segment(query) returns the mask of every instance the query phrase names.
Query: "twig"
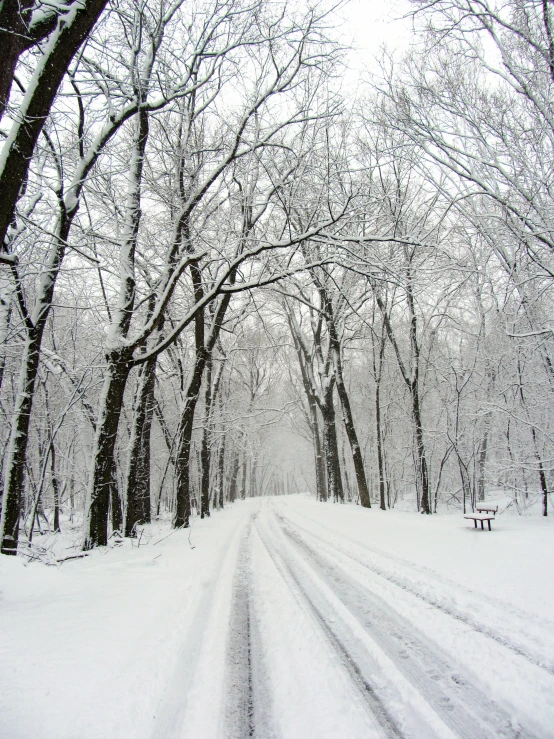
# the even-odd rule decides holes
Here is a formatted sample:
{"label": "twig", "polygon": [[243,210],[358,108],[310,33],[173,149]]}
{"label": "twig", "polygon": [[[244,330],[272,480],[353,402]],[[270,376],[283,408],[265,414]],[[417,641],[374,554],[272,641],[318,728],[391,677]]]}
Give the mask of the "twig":
{"label": "twig", "polygon": [[55,561],[60,564],[68,560],[86,557],[87,556],[89,556],[90,552],[82,552],[82,553],[70,555],[66,557],[59,559]]}
{"label": "twig", "polygon": [[179,530],[184,528],[184,526],[179,526],[168,534],[168,535],[153,543],[153,545],[155,545],[163,541],[171,536]]}

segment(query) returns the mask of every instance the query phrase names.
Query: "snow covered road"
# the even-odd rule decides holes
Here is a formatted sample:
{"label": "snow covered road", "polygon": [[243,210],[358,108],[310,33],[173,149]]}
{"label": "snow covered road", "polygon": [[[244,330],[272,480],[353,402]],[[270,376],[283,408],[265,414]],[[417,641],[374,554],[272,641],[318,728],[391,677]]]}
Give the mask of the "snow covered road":
{"label": "snow covered road", "polygon": [[[93,558],[52,576],[34,634],[22,635],[9,617],[0,620],[3,633],[13,634],[17,646],[3,651],[11,676],[0,677],[0,724],[9,728],[9,737],[155,737],[159,739],[236,739],[247,737],[297,739],[341,737],[554,737],[554,629],[551,619],[552,585],[536,590],[534,558],[551,554],[552,528],[548,522],[503,522],[498,532],[473,532],[454,517],[422,517],[318,504],[304,497],[246,501],[193,527],[193,549],[182,531],[159,546],[112,553],[112,564],[102,563],[107,607],[95,591],[99,571]],[[95,599],[95,617],[112,620],[107,648],[92,621],[75,613],[74,573],[80,568],[79,584]],[[75,647],[79,625],[96,644],[97,655],[87,654],[86,670],[82,670],[80,650],[66,655],[66,641]],[[6,606],[26,624],[28,597],[10,599],[9,577]],[[120,623],[133,618],[132,634],[141,634],[141,643],[123,643]],[[56,620],[61,629],[56,655],[43,641]],[[139,586],[150,606],[145,612],[130,609]],[[31,670],[20,669],[37,651],[45,658]],[[527,558],[528,577],[518,585],[518,563]],[[125,580],[130,603],[120,594]],[[140,574],[148,566],[155,574],[146,578]],[[482,564],[472,579],[473,560]],[[38,716],[23,709],[36,704]],[[424,546],[433,540],[438,551]],[[511,571],[512,583],[501,573]],[[40,695],[46,682],[49,695]]]}
{"label": "snow covered road", "polygon": [[[525,651],[516,640],[506,642],[468,615],[446,613],[439,605],[411,594],[399,583],[365,563],[363,550],[356,555],[353,542],[329,544],[329,532],[306,519],[302,523],[282,505],[266,503],[254,515],[250,596],[250,621],[260,636],[249,651],[249,664],[266,661],[262,698],[255,695],[259,681],[250,676],[253,716],[248,725],[254,736],[327,737],[401,736],[422,737],[492,737],[545,736],[554,723],[548,692],[553,686],[551,669],[529,650]],[[517,690],[502,685],[511,672]],[[249,736],[244,724],[241,731],[228,735]],[[521,693],[521,677],[529,688]]]}

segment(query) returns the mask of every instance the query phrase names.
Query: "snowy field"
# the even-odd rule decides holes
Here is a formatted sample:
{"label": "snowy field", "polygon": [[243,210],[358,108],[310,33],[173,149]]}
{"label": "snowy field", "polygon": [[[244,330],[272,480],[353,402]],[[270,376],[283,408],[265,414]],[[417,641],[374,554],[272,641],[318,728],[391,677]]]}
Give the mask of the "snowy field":
{"label": "snowy field", "polygon": [[431,516],[321,504],[301,496],[240,502],[185,531],[168,536],[167,525],[156,524],[146,529],[140,545],[111,548],[53,567],[0,557],[0,736],[21,739],[184,737],[197,739],[255,737],[307,739],[375,737],[554,737],[554,588],[551,570],[554,559],[554,523],[539,517],[499,516],[491,532],[476,530],[458,514]]}

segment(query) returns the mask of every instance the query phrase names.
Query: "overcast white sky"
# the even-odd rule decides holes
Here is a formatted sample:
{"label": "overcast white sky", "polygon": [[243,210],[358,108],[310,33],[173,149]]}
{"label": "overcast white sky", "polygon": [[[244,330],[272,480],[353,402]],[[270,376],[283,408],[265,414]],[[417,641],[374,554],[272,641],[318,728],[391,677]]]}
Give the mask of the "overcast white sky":
{"label": "overcast white sky", "polygon": [[379,48],[384,45],[399,52],[408,48],[411,37],[411,20],[403,18],[410,9],[409,0],[351,0],[338,14],[345,19],[340,31],[344,44],[352,44],[354,48],[349,61],[352,71],[349,75],[349,82],[354,82],[359,73],[371,64],[371,58],[379,52]]}

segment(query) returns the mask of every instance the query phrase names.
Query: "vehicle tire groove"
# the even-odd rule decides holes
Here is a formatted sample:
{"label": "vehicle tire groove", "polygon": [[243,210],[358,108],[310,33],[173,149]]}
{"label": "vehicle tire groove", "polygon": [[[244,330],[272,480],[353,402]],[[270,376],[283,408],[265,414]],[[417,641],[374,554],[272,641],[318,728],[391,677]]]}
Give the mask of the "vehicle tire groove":
{"label": "vehicle tire groove", "polygon": [[[418,634],[412,625],[400,615],[396,613],[378,596],[352,579],[341,566],[330,562],[301,538],[281,525],[282,532],[310,563],[343,604],[358,620],[367,632],[393,661],[397,667],[422,695],[432,708],[451,729],[460,735],[486,737],[532,737],[529,733],[524,734],[512,727],[508,714],[491,701],[482,698],[481,693],[467,678],[460,676],[458,669],[453,669],[448,663],[423,636]],[[352,593],[359,593],[359,598],[353,598]]]}
{"label": "vehicle tire groove", "polygon": [[306,592],[301,582],[290,563],[264,535],[260,532],[259,527],[255,525],[256,530],[264,547],[277,569],[286,581],[292,580],[297,592],[317,622],[341,663],[348,673],[366,705],[389,739],[403,739],[403,735],[395,720],[390,714],[373,687],[365,677],[359,666],[343,643],[327,622],[324,615]]}
{"label": "vehicle tire groove", "polygon": [[229,639],[227,653],[227,673],[228,687],[225,711],[225,721],[226,725],[225,736],[229,739],[242,739],[255,736],[254,715],[254,692],[252,662],[253,658],[250,592],[251,532],[252,526],[250,523],[239,549],[233,587],[232,618],[229,628]]}
{"label": "vehicle tire groove", "polygon": [[[370,565],[361,558],[334,546],[326,541],[326,545],[387,581],[416,597],[420,600],[490,639],[548,673],[554,676],[554,666],[547,664],[534,656],[530,651],[501,637],[485,625],[478,622],[469,615],[455,610],[446,605],[426,596],[399,578],[386,572],[381,568],[375,565]],[[302,531],[313,538],[318,537],[297,524],[293,523],[280,514],[276,514],[278,518],[285,527]]]}

